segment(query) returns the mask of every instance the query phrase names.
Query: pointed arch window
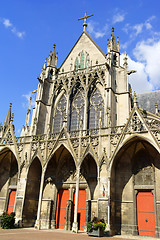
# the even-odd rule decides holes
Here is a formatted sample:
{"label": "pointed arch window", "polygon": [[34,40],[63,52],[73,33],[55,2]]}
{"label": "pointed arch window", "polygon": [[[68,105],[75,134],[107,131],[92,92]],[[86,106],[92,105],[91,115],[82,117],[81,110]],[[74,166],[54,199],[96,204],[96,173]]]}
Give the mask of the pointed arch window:
{"label": "pointed arch window", "polygon": [[72,97],[70,100],[71,100],[70,111],[70,124],[69,128],[71,131],[78,130],[79,130],[80,126],[80,121],[82,120],[83,122],[84,116],[84,95],[83,90],[81,87]]}
{"label": "pointed arch window", "polygon": [[88,115],[88,129],[94,129],[99,128],[99,122],[101,116],[102,126],[103,128],[104,124],[104,101],[100,92],[96,87],[89,96],[89,100]]}
{"label": "pointed arch window", "polygon": [[83,50],[81,54],[80,65],[80,69],[83,69],[84,67],[84,53]]}
{"label": "pointed arch window", "polygon": [[86,60],[86,67],[89,67],[90,65],[90,59],[89,55],[87,55]]}
{"label": "pointed arch window", "polygon": [[79,67],[79,61],[77,56],[75,63],[75,71],[77,71]]}
{"label": "pointed arch window", "polygon": [[66,97],[64,94],[59,101],[55,110],[54,120],[54,124],[53,131],[56,132],[60,132],[62,128],[64,116],[66,112]]}

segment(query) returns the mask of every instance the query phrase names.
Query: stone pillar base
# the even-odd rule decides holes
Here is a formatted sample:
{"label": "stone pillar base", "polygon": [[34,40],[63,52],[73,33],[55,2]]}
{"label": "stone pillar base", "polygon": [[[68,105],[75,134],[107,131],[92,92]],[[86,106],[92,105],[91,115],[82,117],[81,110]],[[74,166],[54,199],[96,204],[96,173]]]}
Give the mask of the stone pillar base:
{"label": "stone pillar base", "polygon": [[72,228],[72,232],[78,233],[78,222],[73,222]]}
{"label": "stone pillar base", "polygon": [[40,220],[36,220],[34,227],[35,228],[39,230],[40,230],[41,226],[41,224]]}
{"label": "stone pillar base", "polygon": [[159,227],[155,227],[155,236],[157,239],[160,235],[160,228]]}
{"label": "stone pillar base", "polygon": [[15,222],[15,226],[19,228],[20,228],[24,227],[22,225],[22,219],[18,219],[16,218]]}
{"label": "stone pillar base", "polygon": [[51,229],[56,229],[56,221],[55,220],[51,220]]}

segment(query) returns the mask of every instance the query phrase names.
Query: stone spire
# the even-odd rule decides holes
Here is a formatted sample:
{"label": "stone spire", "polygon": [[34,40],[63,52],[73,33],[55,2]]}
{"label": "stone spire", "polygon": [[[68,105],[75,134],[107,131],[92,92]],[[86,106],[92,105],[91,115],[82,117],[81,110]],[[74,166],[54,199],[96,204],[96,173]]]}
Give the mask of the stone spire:
{"label": "stone spire", "polygon": [[135,92],[134,91],[133,101],[134,107],[138,107],[137,97]]}
{"label": "stone spire", "polygon": [[55,54],[55,50],[56,44],[54,44],[53,47],[53,51],[51,51],[48,58],[48,62],[47,66],[50,67],[56,67],[57,61],[57,54]]}
{"label": "stone spire", "polygon": [[81,20],[84,19],[83,28],[83,32],[87,32],[86,31],[87,24],[86,19],[94,15],[92,14],[93,15],[88,15],[87,17],[87,12],[85,10],[85,14],[84,17],[83,17],[77,20]]}
{"label": "stone spire", "polygon": [[47,59],[48,58],[45,58],[45,62],[43,66],[44,71],[46,69]]}
{"label": "stone spire", "polygon": [[10,123],[11,119],[11,111],[12,103],[10,103],[9,109],[3,124],[2,129],[4,132],[6,128]]}
{"label": "stone spire", "polygon": [[112,31],[110,43],[111,46],[111,50],[117,51],[117,45],[114,33],[114,27],[112,27]]}
{"label": "stone spire", "polygon": [[127,69],[128,68],[127,55],[127,54],[125,50],[123,61],[124,59],[123,67]]}
{"label": "stone spire", "polygon": [[55,50],[56,44],[54,44],[53,47],[53,49],[51,57],[51,66],[56,67],[55,64],[56,66],[55,62],[56,64],[56,59]]}
{"label": "stone spire", "polygon": [[155,114],[158,114],[158,105],[156,101],[155,106]]}
{"label": "stone spire", "polygon": [[29,122],[31,109],[31,103],[32,97],[30,97],[29,106],[27,112],[26,118],[25,127],[29,126]]}

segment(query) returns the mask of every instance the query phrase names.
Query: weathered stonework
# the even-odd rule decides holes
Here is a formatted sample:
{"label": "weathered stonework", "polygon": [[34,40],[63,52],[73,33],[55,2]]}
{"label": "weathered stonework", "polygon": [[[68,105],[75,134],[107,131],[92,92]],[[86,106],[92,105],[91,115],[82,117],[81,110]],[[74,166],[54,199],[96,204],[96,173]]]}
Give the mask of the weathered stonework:
{"label": "weathered stonework", "polygon": [[[112,234],[139,234],[139,226],[137,220],[137,193],[142,192],[151,192],[154,198],[154,217],[155,221],[154,236],[160,236],[160,176],[160,117],[158,113],[151,113],[138,107],[136,97],[129,92],[128,75],[134,71],[127,71],[127,56],[125,52],[124,65],[120,66],[119,40],[115,38],[113,28],[111,38],[107,45],[107,55],[100,49],[86,31],[86,24],[82,34],[60,68],[57,68],[57,57],[55,53],[55,44],[52,52],[43,67],[40,75],[35,106],[32,113],[32,121],[29,127],[29,119],[31,111],[31,103],[27,112],[26,122],[19,138],[14,135],[13,117],[11,117],[11,105],[0,133],[0,215],[8,209],[11,192],[16,190],[16,196],[13,210],[16,214],[16,225],[25,227],[34,226],[39,229],[53,229],[58,227],[77,232],[78,228],[86,230],[87,222],[91,220],[93,216],[104,218],[107,224],[107,230]],[[65,213],[61,220],[62,209],[60,199],[58,207],[58,197],[64,198],[63,190],[66,190],[66,204],[63,208]],[[79,205],[83,202],[83,206]]]}

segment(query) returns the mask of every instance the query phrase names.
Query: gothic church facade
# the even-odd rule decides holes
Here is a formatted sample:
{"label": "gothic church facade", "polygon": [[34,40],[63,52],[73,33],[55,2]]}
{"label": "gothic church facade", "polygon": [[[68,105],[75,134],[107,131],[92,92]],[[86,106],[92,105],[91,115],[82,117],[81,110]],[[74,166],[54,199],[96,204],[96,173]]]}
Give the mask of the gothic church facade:
{"label": "gothic church facade", "polygon": [[35,106],[33,110],[31,124],[29,125],[31,109],[31,103],[28,109],[25,124],[22,129],[21,136],[16,138],[14,131],[13,118],[10,107],[0,132],[0,214],[14,211],[16,215],[16,224],[21,227],[35,227],[39,229],[52,229],[59,228],[76,231],[81,230],[86,231],[87,223],[95,216],[105,219],[107,225],[106,230],[112,234],[127,234],[153,236],[160,236],[160,116],[156,107],[153,113],[139,107],[136,95],[132,95],[128,82],[128,76],[135,71],[128,71],[127,56],[125,52],[123,66],[120,65],[119,38],[115,39],[114,27],[110,39],[106,44],[108,53],[104,53],[87,32],[86,13],[83,26],[83,32],[60,67],[57,69],[57,56],[55,52],[55,45],[44,65],[40,74]]}

